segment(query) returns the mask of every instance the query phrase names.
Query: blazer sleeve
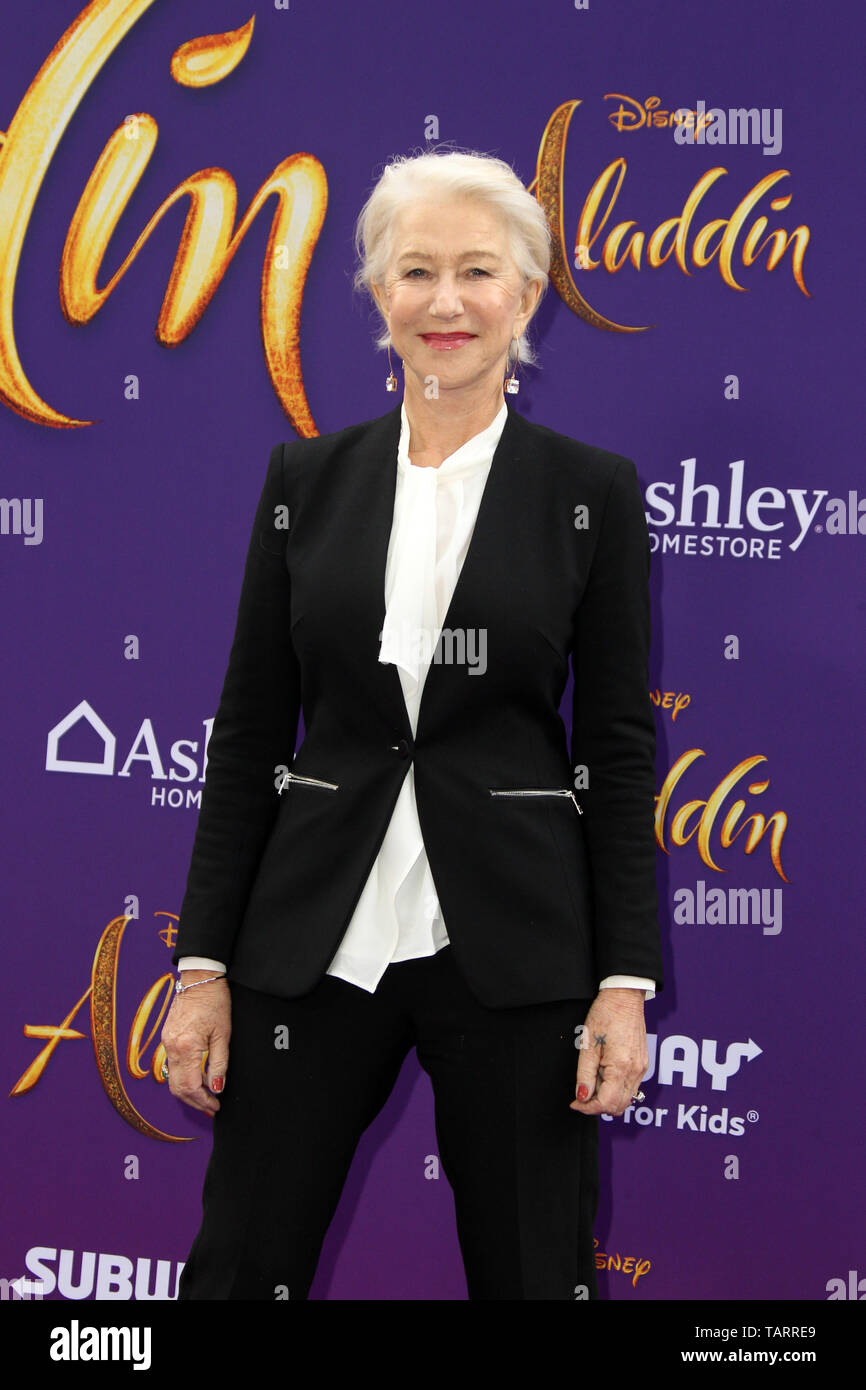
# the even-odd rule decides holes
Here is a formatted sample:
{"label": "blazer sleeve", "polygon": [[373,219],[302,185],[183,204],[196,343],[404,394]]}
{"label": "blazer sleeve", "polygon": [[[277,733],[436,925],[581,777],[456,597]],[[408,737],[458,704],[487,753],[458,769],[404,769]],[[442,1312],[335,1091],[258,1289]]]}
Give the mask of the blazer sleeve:
{"label": "blazer sleeve", "polygon": [[649,594],[650,545],[648,531],[636,468],[632,460],[619,456],[599,522],[599,531],[584,592],[576,613],[573,650],[572,764],[587,769],[588,785],[579,793],[594,901],[594,949],[598,976],[628,974],[652,979],[661,991],[663,978],[655,870],[655,722],[649,692],[650,607]]}
{"label": "blazer sleeve", "polygon": [[290,580],[285,558],[287,531],[277,526],[286,513],[284,445],[272,450],[249,541],[230,657],[208,746],[205,779],[172,962],[193,954],[229,962],[259,862],[278,811],[275,767],[292,761],[300,711],[300,670],[291,641]]}

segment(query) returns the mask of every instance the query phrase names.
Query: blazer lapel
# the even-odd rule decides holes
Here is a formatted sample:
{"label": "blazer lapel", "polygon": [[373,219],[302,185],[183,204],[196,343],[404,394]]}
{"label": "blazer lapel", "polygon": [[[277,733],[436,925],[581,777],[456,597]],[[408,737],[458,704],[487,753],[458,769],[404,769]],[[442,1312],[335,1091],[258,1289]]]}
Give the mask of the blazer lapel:
{"label": "blazer lapel", "polygon": [[369,671],[376,698],[391,729],[411,740],[411,729],[397,667],[390,663],[380,663],[378,659],[385,616],[385,572],[396,495],[397,455],[401,425],[401,405],[368,423],[355,446],[348,450],[342,465],[345,470],[338,479],[339,495],[347,499],[346,524],[340,528],[340,565],[352,592],[351,614],[344,640],[354,648],[356,669]]}

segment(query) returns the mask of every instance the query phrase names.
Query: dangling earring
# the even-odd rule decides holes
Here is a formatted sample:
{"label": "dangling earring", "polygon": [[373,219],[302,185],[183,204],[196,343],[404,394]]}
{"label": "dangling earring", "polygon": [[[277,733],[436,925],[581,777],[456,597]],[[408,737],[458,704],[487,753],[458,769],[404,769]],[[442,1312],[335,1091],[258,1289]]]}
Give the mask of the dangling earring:
{"label": "dangling earring", "polygon": [[513,394],[517,394],[519,390],[519,382],[514,374],[519,361],[519,338],[515,335],[513,340],[516,345],[514,364],[512,370],[511,376],[505,380],[504,387],[506,393]]}
{"label": "dangling earring", "polygon": [[390,392],[394,392],[398,390],[398,382],[393,370],[391,362],[391,351],[389,342],[388,349],[389,374],[386,380],[386,391]]}

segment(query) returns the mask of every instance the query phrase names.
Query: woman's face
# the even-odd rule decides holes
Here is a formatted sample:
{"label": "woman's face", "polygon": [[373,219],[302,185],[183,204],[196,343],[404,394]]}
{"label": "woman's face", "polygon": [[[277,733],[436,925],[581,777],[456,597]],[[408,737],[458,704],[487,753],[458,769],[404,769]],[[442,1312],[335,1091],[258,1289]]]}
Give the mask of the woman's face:
{"label": "woman's face", "polygon": [[474,199],[463,197],[446,201],[422,200],[401,211],[395,222],[391,254],[383,285],[372,286],[387,323],[394,349],[403,361],[408,386],[410,372],[428,397],[429,378],[434,376],[438,393],[469,387],[501,387],[509,344],[525,328],[540,295],[541,285],[535,280],[524,287],[519,272],[510,255],[504,222],[495,210]]}

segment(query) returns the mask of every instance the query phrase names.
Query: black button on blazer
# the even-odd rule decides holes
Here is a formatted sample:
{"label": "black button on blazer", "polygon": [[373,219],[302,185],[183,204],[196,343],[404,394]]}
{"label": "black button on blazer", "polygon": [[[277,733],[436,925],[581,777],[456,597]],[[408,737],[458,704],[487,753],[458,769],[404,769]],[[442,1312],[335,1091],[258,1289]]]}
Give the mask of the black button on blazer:
{"label": "black button on blazer", "polygon": [[[346,930],[385,834],[403,780],[413,765],[421,832],[455,960],[479,1001],[492,1008],[595,995],[600,979],[617,972],[649,977],[663,987],[655,876],[655,723],[649,692],[649,539],[636,468],[631,460],[528,422],[509,405],[465,558],[424,687],[414,738],[395,665],[378,662],[385,608],[384,575],[394,507],[401,408],[334,433],[278,445],[272,450],[250,540],[229,663],[209,742],[206,776],[173,959],[199,954],[228,962],[228,980],[288,998],[308,992],[322,978]],[[571,656],[574,674],[571,748],[559,712]],[[461,660],[461,640],[474,629],[476,661]],[[587,769],[588,785],[574,792],[574,768]],[[300,714],[306,734],[293,760]]]}

